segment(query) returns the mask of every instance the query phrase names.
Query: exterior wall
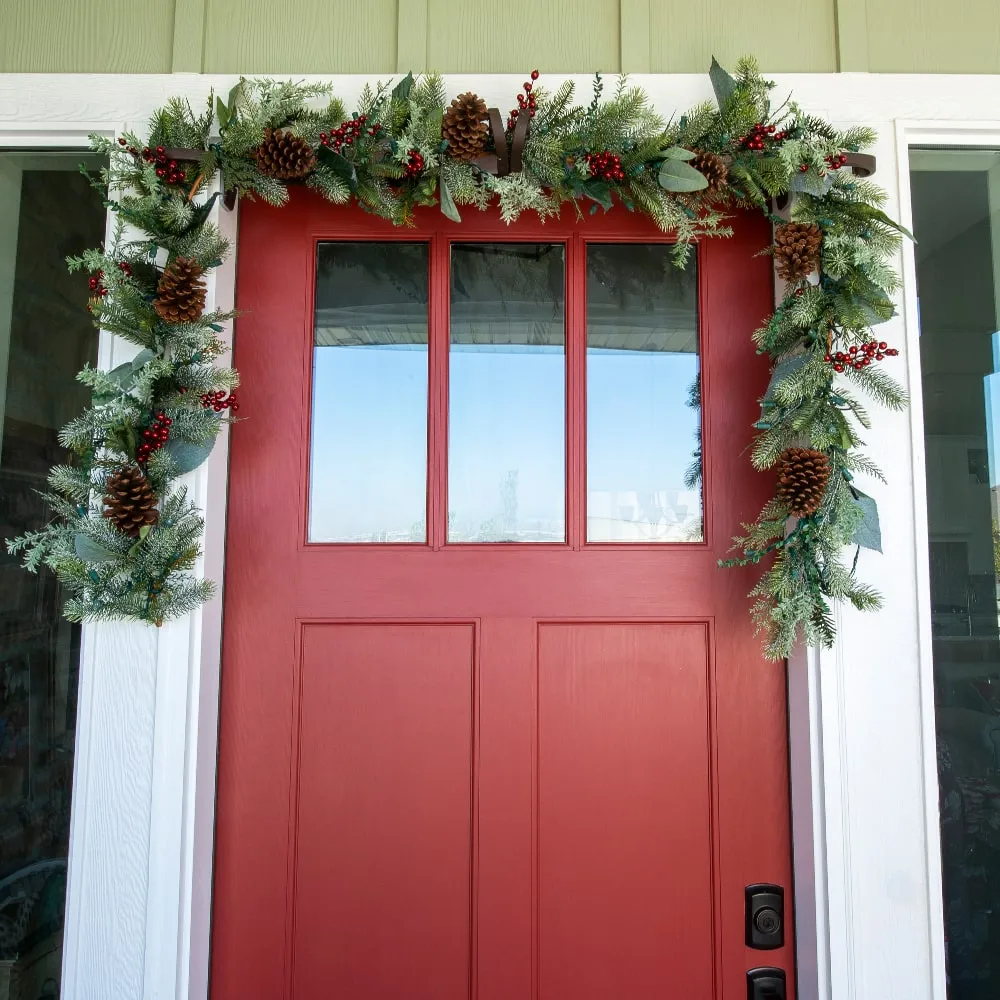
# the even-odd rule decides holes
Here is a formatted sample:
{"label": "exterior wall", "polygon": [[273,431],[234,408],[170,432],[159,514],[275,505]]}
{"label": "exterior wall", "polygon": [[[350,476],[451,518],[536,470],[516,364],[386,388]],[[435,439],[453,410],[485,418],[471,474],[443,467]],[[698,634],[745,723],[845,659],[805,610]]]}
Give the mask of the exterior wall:
{"label": "exterior wall", "polygon": [[549,74],[583,72],[681,73],[705,71],[713,54],[726,64],[747,52],[757,56],[766,72],[1000,73],[1000,5],[993,0],[713,0],[680,4],[670,0],[549,0],[531,5],[515,0],[479,4],[442,0],[129,0],[4,0],[0,17],[0,72],[229,73],[257,74],[350,73],[387,74],[399,70],[520,74],[536,67]]}

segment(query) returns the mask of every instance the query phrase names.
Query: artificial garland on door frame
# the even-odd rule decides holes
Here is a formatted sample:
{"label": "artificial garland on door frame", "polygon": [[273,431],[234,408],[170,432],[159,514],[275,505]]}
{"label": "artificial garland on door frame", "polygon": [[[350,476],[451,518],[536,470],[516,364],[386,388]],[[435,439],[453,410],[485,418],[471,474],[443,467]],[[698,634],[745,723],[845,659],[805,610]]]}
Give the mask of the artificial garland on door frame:
{"label": "artificial garland on door frame", "polygon": [[[877,609],[881,598],[840,558],[849,545],[879,546],[875,503],[854,486],[854,474],[882,475],[861,450],[860,430],[870,425],[858,391],[893,409],[905,405],[904,392],[881,365],[898,353],[870,329],[892,316],[901,228],[882,212],[883,191],[848,166],[877,136],[864,126],[839,131],[788,102],[772,110],[769,83],[746,58],[733,78],[713,61],[711,78],[717,98],[665,123],[642,90],[621,77],[608,92],[598,75],[589,105],[575,105],[572,82],[547,93],[532,72],[506,122],[471,92],[448,100],[440,77],[428,76],[365,89],[351,113],[326,85],[242,79],[225,101],[210,95],[201,115],[180,98],[169,101],[151,120],[148,136],[92,137],[93,148],[110,160],[95,183],[117,223],[108,245],[69,259],[70,270],[88,272],[93,323],[140,348],[134,359],[108,372],[87,366],[77,377],[93,391],[92,406],[62,429],[60,438],[73,460],[52,470],[47,498],[55,516],[47,526],[8,542],[30,571],[51,568],[70,594],[64,610],[69,620],[135,620],[160,624],[194,609],[212,594],[212,584],[194,574],[205,522],[178,479],[205,461],[222,426],[236,409],[237,372],[218,363],[227,313],[206,310],[205,273],[220,265],[230,249],[210,215],[219,195],[206,193],[220,171],[223,199],[237,193],[281,206],[291,185],[304,185],[334,204],[354,203],[398,225],[413,224],[418,210],[438,210],[458,224],[461,209],[497,206],[508,224],[527,211],[545,217],[620,209],[642,213],[676,239],[675,263],[682,268],[694,241],[730,235],[725,212],[733,206],[756,206],[776,223],[773,252],[786,294],[753,339],[774,364],[751,457],[756,469],[777,469],[775,495],[735,542],[739,555],[721,565],[770,563],[752,592],[754,617],[772,658],[786,656],[800,630],[808,643],[829,646],[835,638],[830,602],[845,599],[861,609]],[[789,219],[776,214],[773,200],[792,196]]]}

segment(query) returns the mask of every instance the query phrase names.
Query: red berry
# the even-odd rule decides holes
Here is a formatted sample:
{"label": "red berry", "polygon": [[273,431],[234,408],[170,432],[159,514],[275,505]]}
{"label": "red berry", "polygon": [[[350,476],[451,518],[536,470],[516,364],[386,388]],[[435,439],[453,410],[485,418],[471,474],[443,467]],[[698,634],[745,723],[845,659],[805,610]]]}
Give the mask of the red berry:
{"label": "red berry", "polygon": [[801,164],[799,168],[800,172],[807,172],[809,168],[808,164],[804,163],[802,164]]}
{"label": "red berry", "polygon": [[539,77],[539,71],[536,69],[532,71],[530,75],[532,80],[537,80]]}
{"label": "red berry", "polygon": [[824,361],[828,363],[832,361],[832,357],[828,352],[824,357]]}
{"label": "red berry", "polygon": [[839,373],[844,371],[844,365],[839,363],[838,363],[834,365],[834,370]]}

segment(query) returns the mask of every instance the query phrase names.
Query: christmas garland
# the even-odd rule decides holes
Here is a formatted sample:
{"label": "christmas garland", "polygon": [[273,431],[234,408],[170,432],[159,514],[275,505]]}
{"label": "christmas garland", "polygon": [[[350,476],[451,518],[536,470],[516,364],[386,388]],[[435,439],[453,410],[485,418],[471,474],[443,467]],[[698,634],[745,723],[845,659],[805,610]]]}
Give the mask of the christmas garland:
{"label": "christmas garland", "polygon": [[[852,484],[855,473],[882,474],[858,449],[869,421],[856,390],[892,408],[905,405],[904,391],[878,365],[897,353],[869,329],[894,314],[891,295],[899,283],[892,264],[903,230],[880,210],[885,194],[848,167],[876,137],[867,127],[839,131],[788,102],[772,110],[769,84],[747,58],[732,77],[713,62],[711,77],[717,99],[666,123],[654,112],[645,93],[622,78],[608,95],[598,75],[589,106],[575,105],[572,82],[547,93],[532,72],[506,122],[472,93],[448,101],[440,77],[431,76],[365,89],[351,114],[326,85],[242,79],[226,101],[211,96],[203,114],[176,98],[153,115],[147,139],[92,137],[93,148],[110,159],[94,182],[117,222],[109,245],[69,259],[70,270],[88,271],[94,324],[141,348],[135,359],[109,372],[87,367],[77,376],[93,393],[92,405],[60,432],[73,460],[52,470],[47,500],[56,516],[47,526],[8,542],[31,572],[46,564],[69,591],[64,613],[70,620],[138,620],[158,624],[191,611],[212,594],[212,584],[194,575],[204,521],[177,480],[203,462],[236,404],[237,373],[216,363],[225,348],[219,336],[231,314],[205,311],[205,273],[220,264],[230,248],[210,218],[216,200],[237,193],[281,206],[291,184],[303,184],[337,205],[352,202],[399,225],[411,224],[422,206],[460,222],[460,209],[497,206],[508,224],[525,211],[544,217],[622,208],[645,214],[675,239],[675,262],[682,267],[694,242],[729,235],[725,213],[731,206],[757,206],[777,223],[773,252],[787,291],[769,322],[755,333],[756,348],[775,362],[752,455],[755,468],[778,468],[776,495],[735,542],[739,555],[722,566],[772,561],[753,591],[753,613],[772,657],[786,656],[801,628],[807,642],[829,646],[835,638],[830,602],[844,598],[863,610],[879,607],[879,597],[840,558],[852,543],[879,547],[875,504]],[[776,214],[774,199],[792,196],[789,219]],[[221,171],[221,193],[205,195]]]}

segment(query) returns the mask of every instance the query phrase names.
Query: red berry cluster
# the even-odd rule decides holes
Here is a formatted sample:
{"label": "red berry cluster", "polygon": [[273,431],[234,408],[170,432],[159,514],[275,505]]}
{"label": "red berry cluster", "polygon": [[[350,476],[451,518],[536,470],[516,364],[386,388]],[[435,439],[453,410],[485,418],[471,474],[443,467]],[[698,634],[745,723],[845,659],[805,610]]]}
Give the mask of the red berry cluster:
{"label": "red berry cluster", "polygon": [[[101,297],[107,296],[108,292],[107,288],[103,284],[103,270],[98,270],[97,274],[90,277],[88,283],[90,291]],[[123,273],[127,277],[132,275],[132,269],[130,264],[125,261],[120,261],[117,266]]]}
{"label": "red berry cluster", "polygon": [[536,68],[530,75],[530,81],[526,81],[523,85],[524,94],[519,94],[517,98],[518,107],[510,111],[507,124],[507,130],[512,131],[516,124],[519,110],[528,110],[530,118],[534,118],[537,110],[535,97],[533,93],[533,82],[539,78],[539,72]]}
{"label": "red berry cluster", "polygon": [[606,181],[624,181],[625,174],[621,166],[621,161],[619,156],[609,151],[604,151],[599,153],[588,153],[585,157],[591,176]]}
{"label": "red berry cluster", "polygon": [[776,126],[757,123],[752,128],[748,134],[740,137],[739,142],[744,149],[755,151],[762,151],[765,147],[765,141],[780,142],[787,138],[787,131],[776,131]]}
{"label": "red berry cluster", "polygon": [[[141,152],[134,147],[128,147],[127,151],[137,159],[141,158],[145,163],[156,164],[156,175],[168,184],[174,185],[186,182],[186,173],[176,159],[168,159],[165,147],[161,145],[153,149],[149,147],[144,147]],[[127,145],[125,138],[119,138],[118,143],[123,147]]]}
{"label": "red berry cluster", "polygon": [[320,132],[320,144],[330,148],[339,153],[344,148],[352,146],[365,131],[371,137],[377,136],[383,126],[377,122],[369,128],[365,128],[368,119],[366,115],[359,115],[358,117],[346,120],[331,133]]}
{"label": "red berry cluster", "polygon": [[161,411],[155,417],[150,427],[143,431],[143,441],[137,450],[137,461],[141,463],[147,462],[151,454],[164,446],[169,438],[169,430],[173,420]]}
{"label": "red berry cluster", "polygon": [[405,177],[408,179],[414,179],[424,172],[425,164],[424,158],[415,148],[409,152],[405,165]]}
{"label": "red berry cluster", "polygon": [[236,399],[235,393],[227,393],[226,390],[219,390],[202,394],[201,399],[202,405],[206,408],[210,408],[218,413],[225,409],[229,409],[235,412],[239,409],[239,405]]}
{"label": "red berry cluster", "polygon": [[872,341],[859,346],[851,346],[847,352],[839,351],[832,354],[827,353],[824,360],[831,365],[836,372],[842,372],[848,367],[860,370],[870,365],[872,361],[882,361],[886,357],[894,357],[898,355],[898,349],[888,347],[886,342]]}
{"label": "red berry cluster", "polygon": [[848,155],[842,152],[841,153],[825,157],[825,160],[831,170],[839,170],[848,163]]}

